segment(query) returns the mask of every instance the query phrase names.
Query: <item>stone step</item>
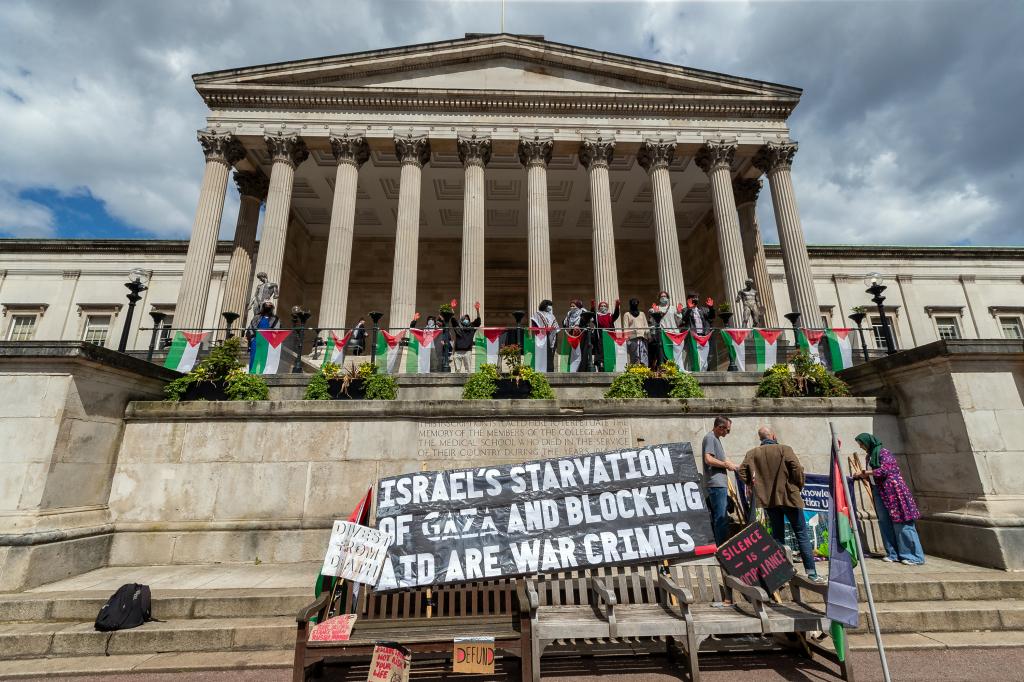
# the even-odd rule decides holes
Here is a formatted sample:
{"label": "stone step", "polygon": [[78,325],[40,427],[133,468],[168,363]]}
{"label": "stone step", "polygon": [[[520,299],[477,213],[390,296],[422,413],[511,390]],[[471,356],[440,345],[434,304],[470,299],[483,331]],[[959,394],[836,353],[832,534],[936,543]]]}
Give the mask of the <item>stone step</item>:
{"label": "stone step", "polygon": [[[897,579],[888,578],[872,579],[871,588],[876,603],[912,601],[926,601],[1024,599],[1024,576],[1016,576],[1012,574],[995,574],[987,572],[956,574],[946,577],[931,575]],[[823,601],[813,593],[808,592],[804,597],[810,601]],[[865,599],[865,592],[861,586],[861,599]]]}
{"label": "stone step", "polygon": [[[1012,599],[994,600],[918,601],[876,603],[880,628],[883,633],[932,633],[985,630],[998,631],[1024,630],[1024,600]],[[867,606],[861,604],[861,626],[855,632],[866,632],[870,621]]]}
{"label": "stone step", "polygon": [[[311,589],[251,589],[172,590],[154,590],[152,594],[152,615],[162,620],[176,619],[293,616],[313,600]],[[69,592],[36,592],[0,595],[0,623],[19,621],[81,621],[94,620],[100,609],[110,596],[111,592],[102,590]]]}
{"label": "stone step", "polygon": [[206,651],[283,649],[294,645],[296,623],[292,617],[171,619],[163,622],[149,622],[138,628],[113,632],[97,632],[92,622],[9,623],[0,625],[0,651],[10,658],[152,654],[171,652],[199,652]]}
{"label": "stone step", "polygon": [[279,669],[292,667],[295,652],[289,648],[251,651],[222,651],[184,652],[61,657],[53,658],[28,658],[9,660],[0,660],[0,679],[21,679],[47,677],[61,679],[72,676],[85,675],[123,674],[127,673],[146,674],[216,670]]}

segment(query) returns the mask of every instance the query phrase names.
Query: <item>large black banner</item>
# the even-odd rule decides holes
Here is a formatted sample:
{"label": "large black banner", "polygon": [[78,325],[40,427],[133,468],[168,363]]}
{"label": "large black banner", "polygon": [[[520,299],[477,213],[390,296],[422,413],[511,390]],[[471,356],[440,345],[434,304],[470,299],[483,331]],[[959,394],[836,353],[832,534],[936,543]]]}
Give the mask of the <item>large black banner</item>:
{"label": "large black banner", "polygon": [[629,564],[713,553],[716,548],[690,443],[672,443],[635,450],[623,450],[508,465],[436,472],[423,472],[382,479],[378,483],[377,527],[394,538],[378,582],[378,591],[619,564]]}

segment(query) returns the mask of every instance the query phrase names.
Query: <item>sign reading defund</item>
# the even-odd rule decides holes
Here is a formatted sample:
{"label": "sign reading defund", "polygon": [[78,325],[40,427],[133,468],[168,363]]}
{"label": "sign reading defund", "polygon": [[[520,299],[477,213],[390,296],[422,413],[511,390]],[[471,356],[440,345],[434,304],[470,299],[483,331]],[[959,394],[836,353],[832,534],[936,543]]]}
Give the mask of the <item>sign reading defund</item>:
{"label": "sign reading defund", "polygon": [[378,481],[377,528],[393,537],[376,589],[385,590],[617,564],[638,563],[714,552],[713,537],[690,444],[673,443],[636,450],[625,450],[490,467],[409,474]]}

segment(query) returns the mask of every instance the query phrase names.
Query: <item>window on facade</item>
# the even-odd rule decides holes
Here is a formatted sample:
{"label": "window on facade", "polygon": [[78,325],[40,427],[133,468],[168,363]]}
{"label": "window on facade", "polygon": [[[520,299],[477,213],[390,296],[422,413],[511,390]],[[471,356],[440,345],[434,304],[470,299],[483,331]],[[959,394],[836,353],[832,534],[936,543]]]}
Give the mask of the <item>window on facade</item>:
{"label": "window on facade", "polygon": [[107,339],[109,334],[111,323],[111,315],[87,315],[83,339],[84,341],[96,344],[101,346],[105,345]]}
{"label": "window on facade", "polygon": [[957,318],[952,316],[940,316],[935,318],[935,322],[939,338],[942,339],[961,339],[961,334]]}
{"label": "window on facade", "polygon": [[1018,340],[1024,339],[1024,326],[1021,321],[1021,317],[1000,317],[999,322],[1003,338]]}
{"label": "window on facade", "polygon": [[[880,317],[874,316],[870,318],[872,330],[872,338],[875,348],[882,349],[886,349],[885,337]],[[895,318],[890,315],[887,315],[888,324],[893,338],[898,343],[897,338],[897,334],[895,326]]]}
{"label": "window on facade", "polygon": [[31,340],[34,336],[36,328],[37,319],[37,315],[13,315],[9,328],[8,339],[12,341],[26,341]]}
{"label": "window on facade", "polygon": [[161,323],[159,332],[158,333],[158,338],[157,349],[162,348],[169,347],[173,339],[173,332],[172,330],[174,315],[167,315]]}

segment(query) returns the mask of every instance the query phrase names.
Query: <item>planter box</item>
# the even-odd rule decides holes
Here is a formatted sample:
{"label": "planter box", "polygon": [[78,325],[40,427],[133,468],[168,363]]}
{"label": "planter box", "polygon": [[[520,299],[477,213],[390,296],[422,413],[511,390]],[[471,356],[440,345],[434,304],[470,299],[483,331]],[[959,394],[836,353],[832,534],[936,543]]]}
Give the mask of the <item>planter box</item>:
{"label": "planter box", "polygon": [[351,381],[347,387],[347,392],[342,392],[343,381],[339,379],[328,380],[329,388],[329,392],[332,398],[336,400],[360,400],[365,399],[365,386],[363,379],[358,379]]}
{"label": "planter box", "polygon": [[525,380],[515,381],[511,379],[500,378],[496,382],[497,387],[493,399],[528,399],[531,391],[531,386],[529,382]]}
{"label": "planter box", "polygon": [[213,383],[205,381],[191,384],[182,396],[180,401],[225,401],[229,399],[225,391],[225,387],[224,383],[220,382]]}
{"label": "planter box", "polygon": [[643,382],[643,387],[649,398],[667,398],[672,387],[669,381],[663,378],[646,378]]}

